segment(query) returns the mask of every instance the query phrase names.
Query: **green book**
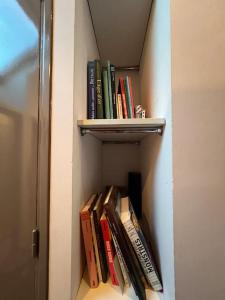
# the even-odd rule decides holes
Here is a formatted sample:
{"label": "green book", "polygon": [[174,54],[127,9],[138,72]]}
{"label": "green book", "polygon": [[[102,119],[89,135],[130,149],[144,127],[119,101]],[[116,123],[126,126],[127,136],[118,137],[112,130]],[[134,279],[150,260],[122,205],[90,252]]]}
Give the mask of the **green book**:
{"label": "green book", "polygon": [[113,104],[112,93],[111,78],[111,72],[110,61],[107,61],[107,65],[108,81],[108,87],[109,101],[110,117],[112,120],[113,118]]}
{"label": "green book", "polygon": [[108,80],[108,73],[106,68],[104,68],[103,71],[103,82],[104,98],[104,103],[105,113],[105,117],[106,119],[110,119],[111,118],[109,102],[109,97]]}
{"label": "green book", "polygon": [[124,80],[125,91],[126,101],[127,106],[128,118],[132,118],[132,107],[130,94],[129,87],[129,83],[127,75]]}
{"label": "green book", "polygon": [[103,113],[103,105],[102,88],[102,84],[101,71],[101,67],[100,62],[99,60],[95,60],[96,76],[96,90],[97,108],[97,119],[102,119],[104,118]]}

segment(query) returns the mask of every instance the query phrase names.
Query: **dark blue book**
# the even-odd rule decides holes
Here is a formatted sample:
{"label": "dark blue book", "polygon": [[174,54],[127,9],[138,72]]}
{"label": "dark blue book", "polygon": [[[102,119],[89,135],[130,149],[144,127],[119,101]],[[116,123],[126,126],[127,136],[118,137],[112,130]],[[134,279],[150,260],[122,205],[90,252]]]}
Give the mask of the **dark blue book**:
{"label": "dark blue book", "polygon": [[87,65],[87,118],[90,119],[96,119],[96,96],[96,72],[95,63],[94,61],[90,61]]}

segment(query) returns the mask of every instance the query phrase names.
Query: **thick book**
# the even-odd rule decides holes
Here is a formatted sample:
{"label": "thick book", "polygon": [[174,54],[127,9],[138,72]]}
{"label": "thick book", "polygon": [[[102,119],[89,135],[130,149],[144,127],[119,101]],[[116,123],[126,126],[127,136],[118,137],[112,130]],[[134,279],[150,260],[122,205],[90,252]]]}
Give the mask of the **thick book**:
{"label": "thick book", "polygon": [[125,119],[128,118],[128,114],[126,100],[125,90],[123,77],[120,77],[119,80],[118,93],[121,93],[122,101],[123,112],[123,116]]}
{"label": "thick book", "polygon": [[105,193],[102,194],[101,193],[93,209],[92,216],[93,227],[94,227],[93,231],[95,251],[97,263],[99,277],[99,281],[107,282],[108,272],[107,262],[105,253],[104,248],[104,241],[100,225],[100,219],[102,215],[103,209],[103,202],[105,198]]}
{"label": "thick book", "polygon": [[144,235],[136,217],[133,209],[128,197],[121,198],[121,214],[120,218],[135,251],[139,260],[141,266],[144,272],[146,279],[154,291],[162,291],[163,289],[161,281],[153,259],[153,256],[149,247],[146,239]]}
{"label": "thick book", "polygon": [[116,241],[120,248],[121,254],[124,260],[126,267],[128,271],[130,280],[136,294],[139,300],[146,300],[145,286],[142,281],[140,274],[140,267],[136,256],[130,243],[129,239],[118,214],[114,207],[112,206],[110,201],[104,205],[105,210],[109,225]]}
{"label": "thick book", "polygon": [[132,117],[135,118],[135,112],[134,97],[132,85],[131,79],[128,75],[127,77],[128,82],[130,97],[131,101],[132,113]]}
{"label": "thick book", "polygon": [[95,62],[91,61],[89,61],[87,65],[87,118],[90,119],[95,119],[96,117],[96,79]]}
{"label": "thick book", "polygon": [[[104,212],[101,217],[100,222],[101,226],[104,240],[105,250],[108,266],[109,271],[112,284],[116,286],[120,286],[120,287],[123,292],[124,286],[124,282],[119,262],[114,246],[112,238],[111,230],[110,229],[107,218],[106,217]],[[114,193],[113,189],[115,188],[111,187],[105,199],[104,206],[109,200],[109,198],[112,193]]]}
{"label": "thick book", "polygon": [[107,61],[107,67],[108,83],[108,88],[109,102],[110,118],[113,119],[113,106],[112,91],[111,78],[111,74],[110,61]]}
{"label": "thick book", "polygon": [[95,60],[96,78],[96,99],[97,103],[96,107],[97,113],[97,119],[102,119],[104,118],[103,109],[103,103],[102,86],[101,68],[100,60]]}
{"label": "thick book", "polygon": [[126,101],[127,106],[128,118],[132,118],[133,117],[132,108],[130,93],[129,88],[129,83],[127,75],[124,80],[125,93]]}
{"label": "thick book", "polygon": [[117,94],[117,118],[119,119],[123,119],[123,115],[122,102],[122,98],[121,94]]}
{"label": "thick book", "polygon": [[96,266],[94,247],[92,231],[91,222],[91,213],[97,199],[97,195],[95,194],[90,197],[90,198],[87,202],[83,209],[82,209],[80,213],[81,221],[83,236],[84,244],[85,248],[86,258],[88,270],[90,286],[91,288],[95,288],[98,286],[98,282],[97,265]]}
{"label": "thick book", "polygon": [[113,118],[116,119],[117,119],[117,111],[116,98],[116,94],[115,77],[115,66],[111,64],[110,66],[111,78],[111,82],[112,98],[113,114]]}
{"label": "thick book", "polygon": [[104,101],[105,117],[106,119],[110,119],[111,117],[110,109],[109,98],[108,80],[108,73],[106,68],[103,68],[103,85],[104,97]]}

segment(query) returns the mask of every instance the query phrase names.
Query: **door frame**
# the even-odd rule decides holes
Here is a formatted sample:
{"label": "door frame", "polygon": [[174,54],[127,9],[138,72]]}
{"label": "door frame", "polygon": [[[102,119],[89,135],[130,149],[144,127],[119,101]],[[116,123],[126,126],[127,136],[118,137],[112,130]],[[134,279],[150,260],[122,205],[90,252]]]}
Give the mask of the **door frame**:
{"label": "door frame", "polygon": [[36,223],[39,234],[39,251],[38,258],[36,258],[35,283],[36,300],[48,300],[48,293],[49,253],[49,217],[50,195],[50,156],[51,134],[51,85],[52,63],[52,41],[53,7],[52,0],[40,0],[41,8],[40,46],[40,63],[39,86],[39,109],[38,142],[38,165],[37,188],[37,218]]}

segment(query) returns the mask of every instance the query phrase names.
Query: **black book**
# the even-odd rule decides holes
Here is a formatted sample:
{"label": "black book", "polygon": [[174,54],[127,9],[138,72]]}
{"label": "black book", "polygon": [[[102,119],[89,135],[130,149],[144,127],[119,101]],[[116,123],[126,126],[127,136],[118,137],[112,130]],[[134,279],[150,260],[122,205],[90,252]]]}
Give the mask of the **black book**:
{"label": "black book", "polygon": [[116,119],[117,119],[117,111],[116,98],[116,94],[115,77],[115,66],[111,64],[110,67],[111,79],[111,83],[112,97],[113,113],[113,118]]}
{"label": "black book", "polygon": [[131,283],[139,300],[146,300],[145,288],[140,275],[140,266],[131,244],[118,214],[115,210],[115,208],[112,204],[113,201],[109,201],[104,207],[107,219],[111,230],[116,240],[120,247],[121,252],[128,271]]}
{"label": "black book", "polygon": [[101,69],[101,65],[99,60],[95,60],[96,74],[96,95],[97,103],[96,107],[97,111],[97,117],[98,119],[102,119],[104,118],[103,111],[103,99],[102,86]]}
{"label": "black book", "polygon": [[95,63],[94,61],[90,61],[87,65],[87,118],[90,119],[95,119],[96,117],[96,74]]}

